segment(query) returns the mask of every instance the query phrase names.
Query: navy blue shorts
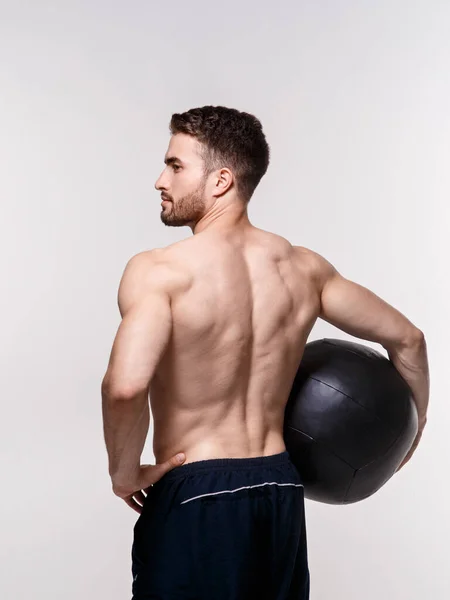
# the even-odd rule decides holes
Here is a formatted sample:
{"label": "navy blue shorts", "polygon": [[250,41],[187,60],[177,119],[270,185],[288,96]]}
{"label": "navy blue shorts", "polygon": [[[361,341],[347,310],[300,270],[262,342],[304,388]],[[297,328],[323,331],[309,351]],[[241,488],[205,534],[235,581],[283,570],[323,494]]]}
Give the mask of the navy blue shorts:
{"label": "navy blue shorts", "polygon": [[134,528],[134,536],[132,550],[133,600],[309,600],[309,571],[308,567],[303,483],[287,451],[279,454],[264,457],[215,459],[189,463],[176,468],[165,475],[150,489]]}

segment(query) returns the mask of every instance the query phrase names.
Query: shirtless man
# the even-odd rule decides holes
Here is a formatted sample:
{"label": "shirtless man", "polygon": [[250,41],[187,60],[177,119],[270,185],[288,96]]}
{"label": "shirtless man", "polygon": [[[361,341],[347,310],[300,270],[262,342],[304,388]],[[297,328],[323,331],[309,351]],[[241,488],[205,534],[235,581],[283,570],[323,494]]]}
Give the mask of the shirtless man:
{"label": "shirtless man", "polygon": [[[140,514],[135,526],[132,552],[133,598],[229,600],[305,600],[310,597],[302,481],[288,455],[283,438],[284,409],[310,332],[319,317],[355,336],[380,343],[412,389],[419,413],[419,434],[404,464],[414,452],[426,423],[429,387],[426,345],[422,332],[397,310],[365,288],[344,278],[327,260],[307,248],[294,246],[281,236],[257,228],[248,221],[247,204],[269,164],[269,149],[259,121],[253,115],[222,107],[205,107],[172,116],[170,141],[163,170],[155,185],[162,198],[161,221],[168,226],[190,226],[194,236],[168,247],[140,253],[128,262],[120,284],[118,300],[122,318],[102,385],[104,429],[113,491]],[[157,465],[139,464],[149,426],[149,395],[154,424],[153,449]],[[175,456],[182,451],[182,467]]]}

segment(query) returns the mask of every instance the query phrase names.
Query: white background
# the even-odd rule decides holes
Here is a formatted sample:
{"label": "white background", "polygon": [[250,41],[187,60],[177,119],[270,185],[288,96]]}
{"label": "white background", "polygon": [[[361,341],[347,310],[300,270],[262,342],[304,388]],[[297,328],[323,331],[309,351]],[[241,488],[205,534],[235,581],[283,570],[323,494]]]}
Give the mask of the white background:
{"label": "white background", "polygon": [[[450,597],[449,552],[449,437],[450,419],[446,338],[449,334],[450,48],[450,4],[444,0],[240,2],[180,1],[21,1],[0,3],[0,244],[2,339],[1,497],[0,501],[1,559],[0,597],[10,600],[122,600],[131,597],[131,541],[137,514],[111,492],[102,428],[100,385],[120,319],[116,300],[118,284],[128,258],[143,250],[163,246],[192,234],[189,229],[166,228],[160,221],[160,196],[152,187],[162,168],[171,113],[209,104],[229,106],[255,114],[262,122],[272,153],[271,165],[249,205],[252,222],[322,254],[349,278],[366,286],[407,315],[427,336],[432,388],[427,427],[415,456],[388,484],[368,500],[342,508],[306,501],[312,600],[446,600]],[[348,336],[324,322],[318,322],[310,338]],[[142,459],[153,463],[150,436]]]}

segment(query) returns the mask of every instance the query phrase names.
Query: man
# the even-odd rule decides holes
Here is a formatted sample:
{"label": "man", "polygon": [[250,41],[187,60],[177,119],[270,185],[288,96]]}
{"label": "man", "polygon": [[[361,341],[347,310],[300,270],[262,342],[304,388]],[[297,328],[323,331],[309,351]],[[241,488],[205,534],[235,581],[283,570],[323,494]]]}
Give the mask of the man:
{"label": "man", "polygon": [[[358,337],[382,344],[397,368],[412,388],[419,414],[420,431],[404,465],[416,448],[426,422],[429,388],[426,344],[422,332],[403,315],[367,289],[344,278],[327,260],[307,248],[292,246],[286,239],[251,225],[246,206],[269,164],[269,148],[260,123],[254,116],[229,108],[207,106],[171,116],[171,137],[162,172],[155,185],[162,198],[161,221],[168,226],[190,226],[194,236],[165,248],[139,253],[128,262],[119,287],[119,306],[123,319],[114,342],[108,369],[102,384],[104,428],[113,491],[140,514],[135,526],[132,554],[133,598],[236,600],[309,599],[309,586],[303,485],[283,442],[283,421],[286,402],[310,332],[319,317]],[[153,449],[157,465],[139,465],[149,425],[149,394],[154,423]]]}

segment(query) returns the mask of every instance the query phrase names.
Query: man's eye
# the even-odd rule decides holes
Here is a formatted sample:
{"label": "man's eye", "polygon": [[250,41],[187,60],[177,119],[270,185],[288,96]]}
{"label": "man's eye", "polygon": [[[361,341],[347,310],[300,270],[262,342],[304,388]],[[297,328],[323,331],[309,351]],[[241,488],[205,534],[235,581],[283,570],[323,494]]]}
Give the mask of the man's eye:
{"label": "man's eye", "polygon": [[176,170],[182,168],[178,165],[173,165],[173,169]]}

